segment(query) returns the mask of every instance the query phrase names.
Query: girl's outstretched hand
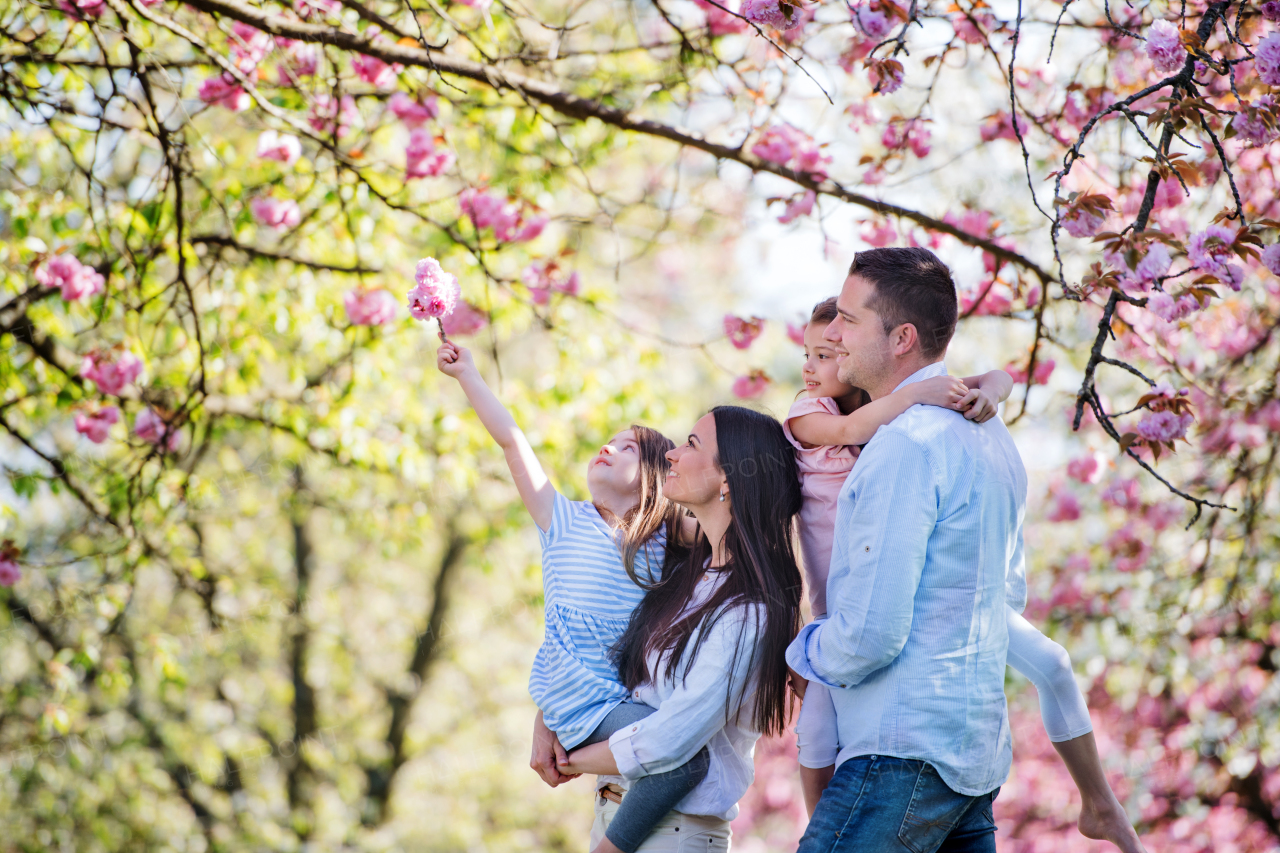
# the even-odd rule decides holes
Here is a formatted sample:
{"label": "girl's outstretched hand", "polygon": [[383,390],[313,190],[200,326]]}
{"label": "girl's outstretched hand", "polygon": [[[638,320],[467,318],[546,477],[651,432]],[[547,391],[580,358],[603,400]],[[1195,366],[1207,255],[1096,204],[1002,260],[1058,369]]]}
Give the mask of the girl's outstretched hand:
{"label": "girl's outstretched hand", "polygon": [[955,409],[959,408],[960,401],[969,393],[969,389],[959,378],[950,376],[939,376],[915,383],[910,387],[914,389],[918,387],[916,399],[918,403]]}
{"label": "girl's outstretched hand", "polygon": [[476,369],[472,356],[469,350],[450,341],[445,341],[439,348],[437,354],[437,366],[441,372],[456,379],[460,378],[465,373]]}

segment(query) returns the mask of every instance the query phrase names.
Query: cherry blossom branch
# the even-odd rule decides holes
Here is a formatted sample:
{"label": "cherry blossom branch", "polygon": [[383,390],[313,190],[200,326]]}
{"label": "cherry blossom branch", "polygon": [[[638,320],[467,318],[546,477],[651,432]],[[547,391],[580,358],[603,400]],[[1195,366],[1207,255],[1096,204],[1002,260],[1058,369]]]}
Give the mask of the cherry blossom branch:
{"label": "cherry blossom branch", "polygon": [[228,236],[212,234],[201,234],[188,237],[187,243],[209,245],[233,249],[253,257],[274,261],[283,261],[320,271],[328,271],[354,275],[379,274],[381,270],[371,267],[356,265],[345,266],[303,259],[290,254],[274,252],[243,244]]}

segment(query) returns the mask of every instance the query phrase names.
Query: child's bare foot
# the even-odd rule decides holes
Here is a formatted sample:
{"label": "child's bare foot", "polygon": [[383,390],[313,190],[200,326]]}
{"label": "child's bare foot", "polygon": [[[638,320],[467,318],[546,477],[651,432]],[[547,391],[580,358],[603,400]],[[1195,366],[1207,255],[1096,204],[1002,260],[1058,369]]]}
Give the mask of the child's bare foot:
{"label": "child's bare foot", "polygon": [[1119,802],[1112,798],[1111,804],[1100,807],[1087,803],[1083,805],[1077,826],[1081,834],[1090,839],[1109,841],[1125,853],[1145,853],[1144,847]]}

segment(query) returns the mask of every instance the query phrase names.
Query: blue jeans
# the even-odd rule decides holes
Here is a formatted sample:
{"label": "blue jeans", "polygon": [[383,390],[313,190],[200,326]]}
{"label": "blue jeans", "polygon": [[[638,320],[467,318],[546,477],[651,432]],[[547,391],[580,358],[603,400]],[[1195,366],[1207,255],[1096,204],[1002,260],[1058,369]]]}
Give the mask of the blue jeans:
{"label": "blue jeans", "polygon": [[849,759],[841,764],[823,794],[799,846],[798,853],[851,853],[865,851],[909,851],[913,853],[996,853],[992,804],[1000,789],[981,796],[964,796],[949,789],[932,766],[924,761],[872,755]]}

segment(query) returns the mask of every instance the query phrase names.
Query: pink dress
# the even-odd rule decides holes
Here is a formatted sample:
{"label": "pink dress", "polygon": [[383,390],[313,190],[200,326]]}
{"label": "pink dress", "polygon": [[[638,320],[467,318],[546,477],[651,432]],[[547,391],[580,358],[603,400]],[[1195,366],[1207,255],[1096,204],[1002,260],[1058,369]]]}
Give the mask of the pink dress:
{"label": "pink dress", "polygon": [[826,588],[833,542],[838,494],[857,458],[859,448],[852,446],[820,446],[806,448],[791,434],[790,423],[791,419],[814,413],[842,415],[833,398],[805,398],[795,401],[783,422],[784,433],[796,450],[804,501],[800,515],[799,535],[802,561],[813,617],[826,616]]}

